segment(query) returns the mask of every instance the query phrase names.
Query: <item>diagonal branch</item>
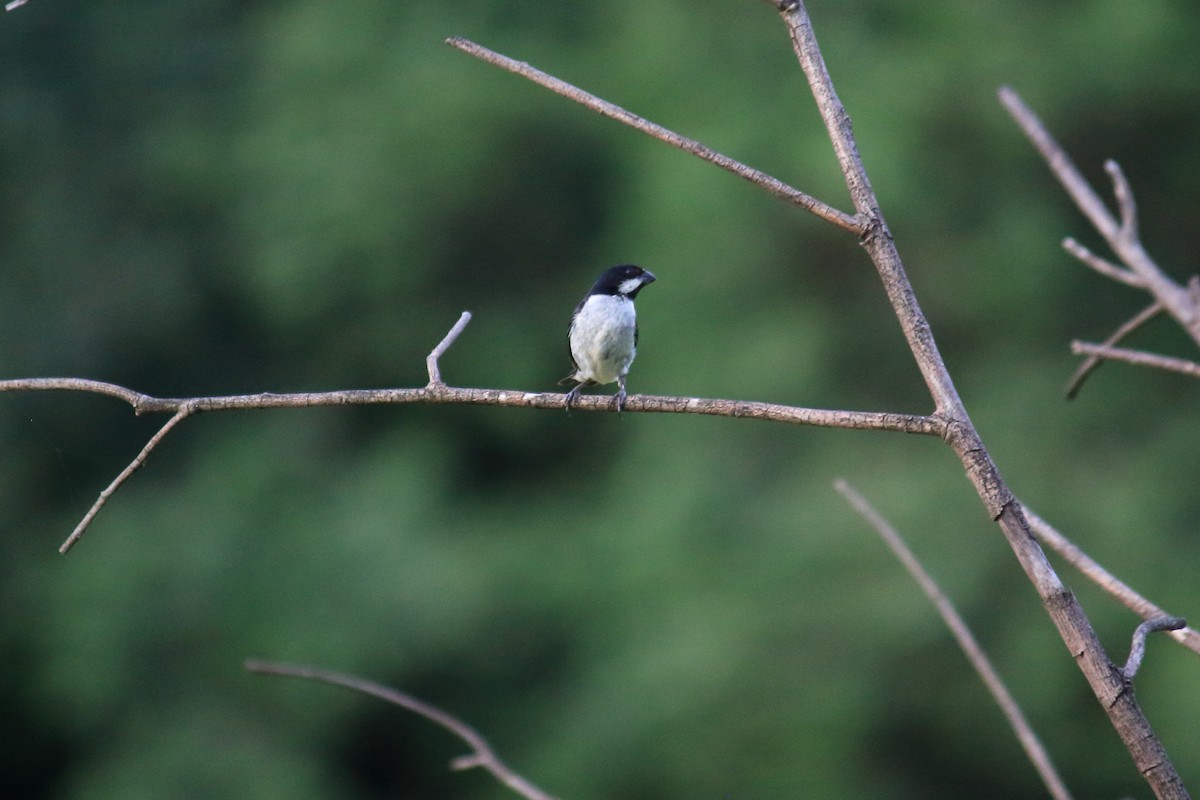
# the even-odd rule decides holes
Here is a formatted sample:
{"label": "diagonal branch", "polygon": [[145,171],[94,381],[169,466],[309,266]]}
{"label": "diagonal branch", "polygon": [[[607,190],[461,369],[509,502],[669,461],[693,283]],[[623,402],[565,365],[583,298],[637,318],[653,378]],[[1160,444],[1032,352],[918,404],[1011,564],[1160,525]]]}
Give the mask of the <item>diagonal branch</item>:
{"label": "diagonal branch", "polygon": [[[1050,547],[1087,578],[1146,621],[1171,615],[1138,593],[1091,558],[1055,528],[1033,511],[1026,507],[1025,513],[1032,531],[1043,544]],[[1185,627],[1170,633],[1171,637],[1195,653],[1200,654],[1200,631]]]}
{"label": "diagonal branch", "polygon": [[[1187,798],[1180,777],[1116,667],[1110,659],[1078,601],[1063,584],[1029,530],[1027,521],[970,419],[936,346],[929,324],[917,302],[857,150],[850,119],[836,93],[822,57],[803,0],[787,0],[780,4],[780,13],[824,121],[859,217],[868,223],[868,233],[861,239],[879,274],[914,357],[931,392],[939,415],[948,421],[946,441],[952,446],[985,506],[993,516],[1088,683],[1144,778],[1160,798]],[[1136,265],[1122,254],[1127,264],[1138,273],[1150,262],[1140,248],[1121,243],[1130,256],[1141,255]],[[1167,299],[1154,294],[1170,309]]]}
{"label": "diagonal branch", "polygon": [[133,460],[102,492],[59,549],[60,553],[64,554],[72,548],[115,492],[143,465],[150,454],[174,427],[193,412],[193,407],[184,402],[166,424],[156,432]]}
{"label": "diagonal branch", "polygon": [[552,796],[546,793],[503,763],[488,742],[474,728],[450,714],[413,696],[355,676],[311,666],[254,660],[246,660],[244,665],[247,670],[258,674],[301,678],[343,687],[384,700],[418,715],[438,725],[463,741],[471,748],[472,753],[455,759],[450,763],[453,770],[464,770],[479,767],[490,773],[501,783],[528,800],[555,800]]}
{"label": "diagonal branch", "polygon": [[[1182,798],[1188,795],[1163,748],[1074,596],[1065,588],[1029,530],[1027,521],[969,418],[933,338],[930,326],[919,306],[857,150],[850,119],[835,91],[802,0],[780,0],[771,3],[780,11],[830,137],[856,210],[853,227],[824,212],[819,215],[848,230],[855,230],[874,263],[914,357],[936,405],[935,418],[944,422],[944,438],[956,453],[986,508],[1000,527],[1065,643],[1141,772],[1160,798]],[[531,67],[459,38],[449,43],[598,111],[671,142],[674,134]],[[1141,272],[1150,261],[1136,242],[1121,241],[1123,261],[1148,282],[1168,280],[1155,268],[1153,275]],[[678,145],[729,169],[703,147],[690,142]],[[1155,294],[1173,314],[1177,298],[1167,299]],[[771,181],[753,181],[779,196]],[[798,204],[818,214],[813,203],[801,200]],[[1098,210],[1112,220],[1097,198]],[[1200,340],[1200,318],[1196,337]]]}
{"label": "diagonal branch", "polygon": [[1135,203],[1132,190],[1123,172],[1114,160],[1105,162],[1105,169],[1111,179],[1120,219],[1112,214],[1073,163],[1067,153],[1051,135],[1038,117],[1011,87],[1005,86],[999,89],[999,99],[1044,159],[1057,179],[1077,206],[1129,271],[1198,344],[1200,344],[1200,301],[1166,275],[1146,252],[1139,238]]}
{"label": "diagonal branch", "polygon": [[1085,265],[1104,276],[1132,287],[1141,289],[1145,287],[1144,281],[1131,271],[1096,255],[1090,250],[1072,237],[1066,237],[1062,243],[1063,248],[1071,255]]}
{"label": "diagonal branch", "polygon": [[864,230],[860,221],[763,172],[743,164],[716,151],[699,142],[685,137],[537,69],[526,63],[515,60],[461,37],[452,37],[446,40],[447,44],[484,61],[518,75],[585,106],[602,115],[620,122],[720,167],[766,190],[772,195],[796,205],[850,232],[861,234]]}
{"label": "diagonal branch", "polygon": [[932,603],[1005,717],[1051,796],[1059,800],[1068,800],[1071,796],[1040,740],[984,651],[955,607],[910,549],[902,536],[857,490],[844,480],[838,478],[833,486],[884,541]]}
{"label": "diagonal branch", "polygon": [[[1103,343],[1103,347],[1112,347],[1163,311],[1161,304],[1155,301],[1132,318],[1117,328]],[[1092,372],[1099,367],[1103,360],[1100,356],[1092,354],[1079,366],[1069,382],[1066,393],[1067,399],[1073,399],[1078,393],[1083,383]]]}

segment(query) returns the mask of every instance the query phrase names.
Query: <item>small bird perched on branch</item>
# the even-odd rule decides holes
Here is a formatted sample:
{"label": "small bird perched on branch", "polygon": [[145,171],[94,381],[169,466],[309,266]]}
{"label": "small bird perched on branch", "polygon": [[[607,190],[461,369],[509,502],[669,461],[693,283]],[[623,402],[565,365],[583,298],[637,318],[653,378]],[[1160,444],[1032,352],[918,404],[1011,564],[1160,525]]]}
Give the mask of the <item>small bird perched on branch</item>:
{"label": "small bird perched on branch", "polygon": [[568,411],[578,398],[583,387],[617,382],[619,388],[614,397],[617,410],[623,411],[626,398],[625,376],[635,357],[638,334],[634,300],[641,288],[656,280],[653,274],[635,265],[626,264],[613,267],[602,274],[574,311],[569,333],[570,352],[574,366],[574,372],[558,383],[563,384],[574,380],[577,384],[565,396]]}

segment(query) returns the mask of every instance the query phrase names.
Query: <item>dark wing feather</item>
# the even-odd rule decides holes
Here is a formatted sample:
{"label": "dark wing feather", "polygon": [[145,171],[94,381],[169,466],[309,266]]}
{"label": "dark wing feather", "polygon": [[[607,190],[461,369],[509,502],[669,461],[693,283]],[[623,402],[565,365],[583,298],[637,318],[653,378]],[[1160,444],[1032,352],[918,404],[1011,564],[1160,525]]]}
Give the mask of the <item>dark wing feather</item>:
{"label": "dark wing feather", "polygon": [[[571,351],[570,342],[570,327],[568,333],[568,343],[567,352],[573,368],[571,374],[558,381],[558,385],[565,385],[570,382],[581,383],[573,377],[578,371],[579,367]],[[572,328],[573,326],[575,317],[578,315],[584,304],[591,295],[590,291],[576,306],[572,315]]]}

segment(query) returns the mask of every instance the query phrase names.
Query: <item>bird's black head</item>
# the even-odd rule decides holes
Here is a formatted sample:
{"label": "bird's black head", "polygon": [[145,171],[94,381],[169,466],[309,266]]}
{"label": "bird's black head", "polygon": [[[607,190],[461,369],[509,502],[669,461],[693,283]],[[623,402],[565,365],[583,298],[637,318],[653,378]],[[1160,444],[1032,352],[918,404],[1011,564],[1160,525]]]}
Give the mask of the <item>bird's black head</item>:
{"label": "bird's black head", "polygon": [[644,286],[656,280],[654,274],[635,265],[627,264],[613,267],[602,274],[592,288],[590,295],[617,295],[624,296],[632,300]]}

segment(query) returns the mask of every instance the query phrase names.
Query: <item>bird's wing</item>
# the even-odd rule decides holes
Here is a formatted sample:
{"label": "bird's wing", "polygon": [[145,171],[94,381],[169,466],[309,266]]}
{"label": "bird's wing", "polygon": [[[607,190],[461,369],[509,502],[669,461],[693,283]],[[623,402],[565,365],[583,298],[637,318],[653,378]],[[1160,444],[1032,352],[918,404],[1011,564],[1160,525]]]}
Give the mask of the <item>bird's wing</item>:
{"label": "bird's wing", "polygon": [[572,315],[572,320],[571,325],[568,331],[567,348],[568,356],[572,364],[572,373],[558,381],[558,385],[564,385],[571,381],[580,382],[574,376],[578,373],[579,367],[574,357],[571,347],[570,341],[571,331],[574,328],[575,320],[589,296],[585,296],[577,305]]}

